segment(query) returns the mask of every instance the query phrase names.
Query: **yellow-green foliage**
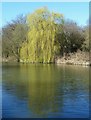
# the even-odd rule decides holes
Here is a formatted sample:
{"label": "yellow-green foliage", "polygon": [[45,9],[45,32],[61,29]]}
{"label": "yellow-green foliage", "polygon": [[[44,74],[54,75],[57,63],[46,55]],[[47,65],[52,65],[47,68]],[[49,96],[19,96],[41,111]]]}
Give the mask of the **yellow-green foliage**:
{"label": "yellow-green foliage", "polygon": [[28,35],[28,39],[23,45],[20,51],[20,59],[25,62],[41,62],[45,63],[54,62],[54,58],[57,53],[58,55],[59,49],[60,51],[60,47],[59,43],[56,38],[56,34],[60,31],[61,31],[61,27],[58,26],[62,26],[63,22],[63,16],[61,14],[55,13],[50,13],[47,8],[42,8],[37,10],[33,13],[28,15],[27,18],[27,23],[29,28]]}

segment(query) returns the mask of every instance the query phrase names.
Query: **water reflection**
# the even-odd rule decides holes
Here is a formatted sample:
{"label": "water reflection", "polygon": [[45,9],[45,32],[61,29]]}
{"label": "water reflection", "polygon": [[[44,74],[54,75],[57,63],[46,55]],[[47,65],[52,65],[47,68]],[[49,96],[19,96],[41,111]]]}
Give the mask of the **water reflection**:
{"label": "water reflection", "polygon": [[[6,98],[10,95],[12,96],[16,96],[17,98],[16,103],[18,103],[19,101],[20,111],[22,110],[21,105],[21,104],[26,104],[23,108],[26,115],[26,117],[88,117],[89,111],[88,100],[88,96],[89,88],[88,90],[89,80],[89,69],[87,68],[78,67],[70,66],[65,66],[49,65],[43,64],[45,65],[39,64],[33,65],[23,64],[15,64],[10,65],[3,65],[3,94],[4,92],[3,96],[8,93],[8,95]],[[6,117],[8,116],[4,114],[6,113],[7,106],[4,101],[3,110],[3,116]],[[11,109],[15,110],[15,117],[19,116],[20,117],[16,112],[16,108],[17,107],[13,106],[7,110]],[[9,113],[11,117],[13,113]],[[27,101],[24,103],[22,103],[22,101]],[[16,98],[12,98],[10,99],[14,99]],[[12,101],[12,105],[14,104]],[[5,97],[2,98],[5,99]],[[23,118],[23,113],[22,116]]]}

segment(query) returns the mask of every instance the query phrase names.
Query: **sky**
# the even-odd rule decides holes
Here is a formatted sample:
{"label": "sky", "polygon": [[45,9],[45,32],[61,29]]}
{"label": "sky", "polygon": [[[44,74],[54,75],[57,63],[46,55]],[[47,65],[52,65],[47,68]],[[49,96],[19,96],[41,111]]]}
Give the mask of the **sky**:
{"label": "sky", "polygon": [[9,22],[13,19],[15,19],[18,15],[23,14],[25,15],[26,14],[34,12],[37,9],[45,6],[51,11],[52,11],[56,12],[61,13],[63,14],[65,19],[70,19],[76,22],[77,22],[78,25],[82,26],[86,25],[88,20],[89,20],[89,2],[3,2],[2,5],[2,26],[6,25],[8,21]]}

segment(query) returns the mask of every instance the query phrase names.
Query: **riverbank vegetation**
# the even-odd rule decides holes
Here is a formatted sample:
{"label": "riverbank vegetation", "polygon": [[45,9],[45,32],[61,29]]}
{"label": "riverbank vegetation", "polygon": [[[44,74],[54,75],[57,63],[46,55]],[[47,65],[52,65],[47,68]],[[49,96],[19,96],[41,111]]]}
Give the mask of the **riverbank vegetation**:
{"label": "riverbank vegetation", "polygon": [[[59,13],[51,12],[45,7],[43,8],[38,9],[31,14],[25,15],[27,16],[20,15],[14,20],[13,20],[5,26],[2,29],[2,51],[3,61],[8,61],[8,60],[21,62],[40,63],[54,63],[57,59],[58,58],[63,58],[63,57],[67,58],[69,55],[78,53],[78,51],[81,51],[81,53],[88,53],[90,52],[89,35],[89,26],[84,26],[82,27],[77,25],[77,23],[71,20],[65,20],[64,15]],[[90,59],[86,60],[89,61],[89,60]]]}

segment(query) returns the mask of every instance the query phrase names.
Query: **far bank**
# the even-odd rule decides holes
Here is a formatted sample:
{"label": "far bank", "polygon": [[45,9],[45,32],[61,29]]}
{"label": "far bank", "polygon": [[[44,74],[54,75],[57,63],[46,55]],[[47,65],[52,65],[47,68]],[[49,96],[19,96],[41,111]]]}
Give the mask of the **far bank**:
{"label": "far bank", "polygon": [[[91,59],[91,53],[87,52],[84,52],[80,51],[75,53],[70,53],[66,55],[62,56],[61,55],[56,57],[55,58],[54,62],[46,63],[41,63],[44,64],[52,64],[50,63],[57,64],[62,64],[75,65],[90,66],[91,66],[91,62],[90,57]],[[8,57],[6,58],[2,58],[2,62],[17,62],[17,59],[14,57]],[[35,64],[35,62],[24,61],[20,59],[20,61],[18,62],[22,63],[27,64],[25,63],[30,63]]]}

